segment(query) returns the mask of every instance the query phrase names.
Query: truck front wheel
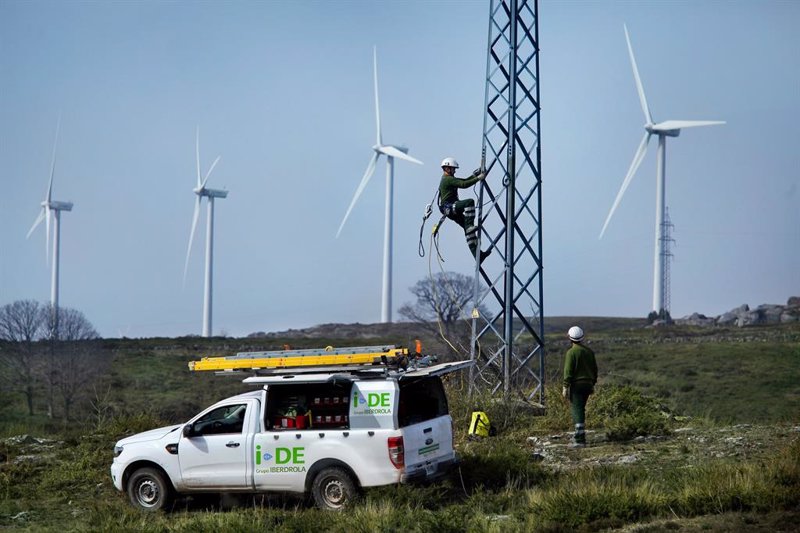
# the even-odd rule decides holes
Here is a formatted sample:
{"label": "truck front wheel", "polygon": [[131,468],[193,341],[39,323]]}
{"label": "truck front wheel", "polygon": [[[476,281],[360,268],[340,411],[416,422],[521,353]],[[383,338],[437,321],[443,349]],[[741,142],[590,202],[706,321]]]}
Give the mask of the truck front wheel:
{"label": "truck front wheel", "polygon": [[172,490],[170,484],[159,470],[147,467],[136,470],[129,478],[127,486],[127,492],[132,505],[142,510],[149,511],[157,511],[165,508],[170,502],[172,498]]}
{"label": "truck front wheel", "polygon": [[312,484],[312,495],[315,503],[320,509],[329,510],[340,510],[350,505],[357,496],[357,489],[350,475],[343,469],[339,467],[330,467],[324,469],[317,474]]}

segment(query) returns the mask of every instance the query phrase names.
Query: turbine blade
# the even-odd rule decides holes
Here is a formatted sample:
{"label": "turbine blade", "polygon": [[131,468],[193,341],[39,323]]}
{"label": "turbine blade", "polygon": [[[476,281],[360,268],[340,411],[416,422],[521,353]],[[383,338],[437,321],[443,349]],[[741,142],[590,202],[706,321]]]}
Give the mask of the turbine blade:
{"label": "turbine blade", "polygon": [[695,127],[727,124],[725,121],[698,121],[676,120],[668,120],[655,125],[652,128],[653,131],[664,131]]}
{"label": "turbine blade", "polygon": [[50,247],[49,249],[50,238],[51,216],[52,216],[49,204],[48,205],[44,207],[45,212],[46,226],[46,255],[48,265],[49,263],[49,253]]}
{"label": "turbine blade", "polygon": [[412,162],[418,164],[422,165],[422,162],[406,154],[396,147],[392,146],[381,146],[377,149],[385,155]]}
{"label": "turbine blade", "polygon": [[374,152],[372,157],[370,160],[365,173],[354,195],[343,219],[338,229],[336,236],[338,238],[353,208],[374,172],[379,156],[378,152]]}
{"label": "turbine blade", "polygon": [[196,161],[197,187],[200,188],[202,187],[201,180],[200,164],[199,153],[199,126],[197,126],[196,131]]}
{"label": "turbine blade", "polygon": [[642,161],[646,153],[647,147],[651,134],[646,132],[636,152],[627,174],[613,204],[611,209],[606,219],[598,239],[602,239],[605,231],[626,190]]}
{"label": "turbine blade", "polygon": [[376,119],[377,139],[376,144],[380,147],[382,144],[381,126],[380,119],[380,112],[379,105],[378,88],[377,65],[377,58],[376,45],[373,49],[374,69],[374,87],[375,99]]}
{"label": "turbine blade", "polygon": [[641,106],[648,124],[653,123],[652,118],[646,99],[643,87],[638,70],[628,32],[626,25],[624,25],[624,28],[630,59],[632,66],[636,84]]}
{"label": "turbine blade", "polygon": [[217,156],[217,157],[214,161],[206,174],[206,175],[202,183],[201,188],[204,188],[212,172],[217,164],[220,160],[222,156]]}
{"label": "turbine blade", "polygon": [[188,270],[188,265],[194,237],[200,213],[200,209],[201,197],[198,195],[196,200],[189,242],[186,255],[184,273],[183,280],[184,286]]}
{"label": "turbine blade", "polygon": [[52,191],[56,161],[57,146],[58,142],[60,127],[61,115],[59,114],[57,125],[53,151],[51,163],[51,168],[49,181],[48,188],[46,196],[46,201],[49,205],[52,195]]}
{"label": "turbine blade", "polygon": [[33,224],[26,236],[26,239],[29,238],[34,231],[38,226],[44,220],[45,216],[45,209],[43,209],[39,214]]}

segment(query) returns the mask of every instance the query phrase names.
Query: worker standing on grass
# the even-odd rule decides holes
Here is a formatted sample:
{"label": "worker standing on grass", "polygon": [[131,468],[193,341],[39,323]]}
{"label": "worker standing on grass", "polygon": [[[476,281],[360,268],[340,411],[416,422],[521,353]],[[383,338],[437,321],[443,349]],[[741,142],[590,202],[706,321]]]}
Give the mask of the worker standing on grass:
{"label": "worker standing on grass", "polygon": [[582,447],[586,445],[585,426],[585,408],[588,398],[594,391],[594,387],[597,381],[597,367],[594,352],[583,344],[584,332],[579,326],[572,326],[567,333],[571,343],[571,348],[567,351],[565,359],[562,395],[570,401],[573,421],[575,425],[575,431],[573,439],[573,446]]}
{"label": "worker standing on grass", "polygon": [[[459,166],[456,160],[451,157],[446,157],[441,164],[443,172],[439,187],[439,209],[442,214],[455,222],[464,229],[467,243],[471,253],[474,257],[478,248],[478,228],[475,224],[476,211],[474,199],[458,200],[458,189],[467,188],[484,179],[486,175],[481,168],[475,170],[469,179],[455,178],[455,173]],[[480,251],[479,260],[482,263],[492,250]]]}

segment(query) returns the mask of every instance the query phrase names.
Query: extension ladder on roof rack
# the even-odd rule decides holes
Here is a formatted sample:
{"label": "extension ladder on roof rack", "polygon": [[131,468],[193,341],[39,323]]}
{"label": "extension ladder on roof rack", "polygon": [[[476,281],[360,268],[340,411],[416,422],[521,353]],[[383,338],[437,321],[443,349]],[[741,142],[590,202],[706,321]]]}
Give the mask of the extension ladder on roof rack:
{"label": "extension ladder on roof rack", "polygon": [[213,357],[205,357],[198,361],[192,361],[188,363],[190,371],[255,371],[266,372],[292,368],[295,372],[302,371],[319,371],[321,367],[333,367],[337,368],[357,366],[362,367],[395,364],[408,355],[408,349],[391,345],[374,346],[337,348],[329,347],[322,349],[288,350],[253,352],[241,352],[233,356]]}

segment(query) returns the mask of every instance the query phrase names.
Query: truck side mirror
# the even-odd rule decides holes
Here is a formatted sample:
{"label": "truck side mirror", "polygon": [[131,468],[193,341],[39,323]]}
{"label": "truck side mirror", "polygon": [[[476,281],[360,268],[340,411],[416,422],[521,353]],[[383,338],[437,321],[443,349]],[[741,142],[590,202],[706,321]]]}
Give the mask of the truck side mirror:
{"label": "truck side mirror", "polygon": [[186,424],[183,428],[183,436],[187,438],[192,438],[195,434],[193,424]]}

